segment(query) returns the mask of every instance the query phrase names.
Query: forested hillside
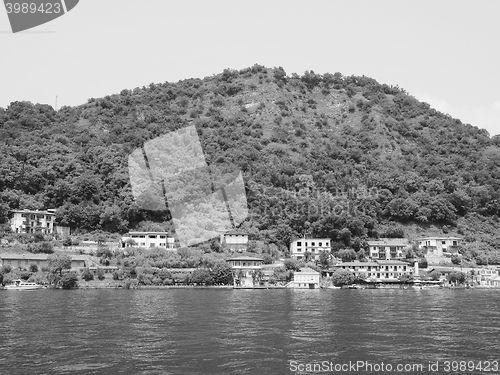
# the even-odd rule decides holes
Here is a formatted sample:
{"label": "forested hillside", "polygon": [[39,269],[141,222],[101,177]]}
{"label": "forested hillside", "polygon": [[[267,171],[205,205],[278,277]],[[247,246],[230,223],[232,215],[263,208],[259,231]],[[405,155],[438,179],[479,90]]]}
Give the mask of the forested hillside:
{"label": "forested hillside", "polygon": [[257,65],[240,71],[227,70],[212,77],[151,85],[96,99],[92,98],[84,105],[54,110],[51,106],[19,101],[0,111],[0,220],[6,222],[8,209],[27,208],[35,209],[58,208],[58,222],[82,230],[100,229],[111,232],[123,232],[130,228],[143,228],[155,221],[169,230],[169,212],[150,212],[139,209],[134,202],[129,181],[127,156],[146,141],[191,124],[196,126],[208,163],[234,163],[243,171],[251,216],[243,225],[253,238],[267,241],[284,248],[293,236],[307,234],[332,238],[335,249],[351,247],[358,251],[368,237],[447,233],[464,236],[475,245],[469,248],[472,256],[486,256],[500,246],[498,235],[500,208],[500,137],[490,137],[486,131],[447,116],[418,101],[400,88],[378,83],[371,78],[307,72],[303,75],[287,76],[282,68],[270,69]]}

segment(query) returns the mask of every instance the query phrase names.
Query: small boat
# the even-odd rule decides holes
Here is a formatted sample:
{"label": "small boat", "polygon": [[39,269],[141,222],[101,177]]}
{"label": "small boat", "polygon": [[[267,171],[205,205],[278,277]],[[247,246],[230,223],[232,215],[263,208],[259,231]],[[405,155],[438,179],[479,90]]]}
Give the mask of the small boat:
{"label": "small boat", "polygon": [[329,289],[341,289],[341,287],[339,286],[330,285],[325,288]]}
{"label": "small boat", "polygon": [[4,289],[9,290],[35,290],[43,288],[43,286],[39,284],[31,282],[27,282],[23,280],[15,280],[13,284],[5,285]]}

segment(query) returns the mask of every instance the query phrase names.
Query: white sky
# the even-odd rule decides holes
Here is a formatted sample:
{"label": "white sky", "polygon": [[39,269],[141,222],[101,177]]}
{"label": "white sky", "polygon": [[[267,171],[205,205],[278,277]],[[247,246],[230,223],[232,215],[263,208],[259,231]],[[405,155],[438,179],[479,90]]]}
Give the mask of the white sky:
{"label": "white sky", "polygon": [[11,101],[26,100],[54,105],[58,95],[58,106],[83,104],[87,100],[154,83],[197,77],[201,78],[222,72],[224,68],[241,69],[257,63],[270,67],[282,66],[288,74],[313,70],[318,73],[339,72],[345,75],[366,75],[380,82],[400,86],[419,99],[442,111],[473,125],[487,129],[491,135],[500,133],[500,21],[500,0],[421,0],[417,1],[401,0],[251,0],[80,0],[79,4],[66,15],[36,28],[15,34],[11,32],[6,11],[0,7],[0,106],[7,107]]}

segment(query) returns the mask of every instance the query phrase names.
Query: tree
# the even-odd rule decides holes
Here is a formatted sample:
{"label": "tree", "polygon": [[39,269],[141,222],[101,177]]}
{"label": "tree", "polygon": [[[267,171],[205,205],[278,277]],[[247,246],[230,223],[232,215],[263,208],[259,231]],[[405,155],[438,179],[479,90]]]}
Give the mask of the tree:
{"label": "tree", "polygon": [[33,263],[31,264],[30,265],[29,270],[31,273],[35,273],[38,272],[39,268],[38,270],[38,265]]}
{"label": "tree", "polygon": [[292,259],[285,259],[284,264],[286,270],[297,271],[300,269],[300,268],[296,260]]}
{"label": "tree", "polygon": [[335,286],[351,285],[355,280],[355,275],[351,271],[343,269],[338,269],[332,274],[331,279],[332,281]]}
{"label": "tree", "polygon": [[328,268],[330,265],[330,253],[326,251],[324,251],[320,253],[319,258],[319,265],[324,269]]}
{"label": "tree", "polygon": [[438,271],[434,270],[430,272],[429,275],[433,281],[437,281],[441,279],[440,278],[441,274]]}
{"label": "tree", "polygon": [[72,271],[67,273],[63,275],[59,282],[62,288],[65,289],[70,289],[78,286],[78,277],[76,272]]}
{"label": "tree", "polygon": [[458,271],[452,271],[447,277],[448,281],[456,285],[464,283],[466,279],[466,275],[462,272]]}
{"label": "tree", "polygon": [[452,263],[456,265],[462,264],[461,263],[461,257],[460,257],[457,255],[452,255],[451,260]]}
{"label": "tree", "polygon": [[253,285],[259,285],[261,280],[262,280],[263,276],[263,274],[261,270],[252,270],[251,273]]}
{"label": "tree", "polygon": [[404,283],[409,284],[407,283],[411,283],[415,280],[414,279],[413,275],[409,274],[403,274],[398,277],[398,280]]}
{"label": "tree", "polygon": [[89,268],[85,268],[83,272],[82,273],[82,278],[86,281],[90,281],[94,279],[94,275],[93,272],[90,271]]}
{"label": "tree", "polygon": [[356,252],[352,249],[343,249],[338,252],[338,256],[342,259],[343,262],[347,262],[355,260],[357,257],[357,256]]}
{"label": "tree", "polygon": [[105,278],[105,274],[103,269],[102,268],[98,268],[97,271],[97,276],[100,281],[104,280]]}
{"label": "tree", "polygon": [[67,255],[51,255],[48,259],[49,274],[47,275],[49,283],[57,285],[62,281],[63,274],[63,270],[71,269],[71,257]]}
{"label": "tree", "polygon": [[233,275],[231,266],[225,262],[219,262],[214,265],[211,270],[213,283],[219,285],[233,285]]}
{"label": "tree", "polygon": [[199,268],[195,270],[194,270],[191,276],[191,283],[193,283],[199,285],[212,285],[213,283],[213,278],[211,273],[208,269],[204,268]]}

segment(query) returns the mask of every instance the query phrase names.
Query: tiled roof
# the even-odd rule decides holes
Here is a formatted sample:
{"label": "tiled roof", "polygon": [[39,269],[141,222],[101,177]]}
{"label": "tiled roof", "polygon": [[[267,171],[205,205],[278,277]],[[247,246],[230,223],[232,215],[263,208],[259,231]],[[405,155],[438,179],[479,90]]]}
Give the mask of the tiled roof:
{"label": "tiled roof", "polygon": [[373,262],[364,262],[354,261],[352,262],[345,262],[335,265],[335,267],[340,267],[344,266],[351,267],[365,267],[369,266],[376,267],[380,264]]}
{"label": "tiled roof", "polygon": [[381,265],[410,265],[409,263],[397,260],[377,260],[376,262]]}
{"label": "tiled roof", "polygon": [[53,211],[32,210],[25,209],[23,210],[10,210],[10,212],[15,213],[25,213],[34,214],[51,215],[55,215],[55,212]]}
{"label": "tiled roof", "polygon": [[311,268],[307,267],[303,267],[305,268],[301,268],[300,267],[299,272],[303,273],[312,274],[318,274],[320,273],[316,271]]}
{"label": "tiled roof", "polygon": [[0,254],[0,258],[2,259],[15,260],[47,260],[48,256],[47,254]]}
{"label": "tiled roof", "polygon": [[374,245],[372,246],[383,245],[389,246],[392,245],[399,246],[404,245],[408,245],[408,240],[403,238],[399,239],[387,239],[371,240],[367,241],[368,245]]}
{"label": "tiled roof", "polygon": [[461,240],[464,238],[454,237],[423,237],[421,238],[417,238],[418,241],[427,240]]}
{"label": "tiled roof", "polygon": [[225,260],[228,261],[263,261],[263,259],[261,258],[252,257],[244,256],[240,256],[242,257],[229,258]]}
{"label": "tiled roof", "polygon": [[[47,260],[49,256],[48,254],[28,254],[24,253],[26,254],[0,254],[0,258],[2,259],[11,260]],[[73,261],[87,261],[89,257],[82,255],[69,255]]]}

